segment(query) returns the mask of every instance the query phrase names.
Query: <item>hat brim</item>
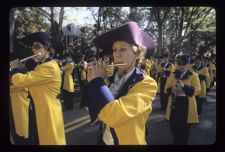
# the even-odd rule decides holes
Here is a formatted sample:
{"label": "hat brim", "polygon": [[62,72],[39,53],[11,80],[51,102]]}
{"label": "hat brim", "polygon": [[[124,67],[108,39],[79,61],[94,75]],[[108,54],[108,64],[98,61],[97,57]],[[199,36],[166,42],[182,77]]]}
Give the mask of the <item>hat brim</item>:
{"label": "hat brim", "polygon": [[137,45],[141,46],[146,47],[147,50],[145,54],[145,57],[148,58],[154,53],[155,46],[154,42],[150,36],[141,30],[135,22],[128,22],[128,23],[121,26],[115,29],[111,30],[96,37],[93,41],[94,45],[98,48],[102,49],[105,53],[112,53],[112,46],[114,42],[119,41],[125,41],[131,44]]}
{"label": "hat brim", "polygon": [[21,39],[21,43],[22,42],[27,45],[30,46],[32,46],[34,42],[39,42],[43,44],[50,44],[51,42],[50,38],[51,38],[49,34],[46,32],[35,32],[37,33],[32,33],[28,35]]}

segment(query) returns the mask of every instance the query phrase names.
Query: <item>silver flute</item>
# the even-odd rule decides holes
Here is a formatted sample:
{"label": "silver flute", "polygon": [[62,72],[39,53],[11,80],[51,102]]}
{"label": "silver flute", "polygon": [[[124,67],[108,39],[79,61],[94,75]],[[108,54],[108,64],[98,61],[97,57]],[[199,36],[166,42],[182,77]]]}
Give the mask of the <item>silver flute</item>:
{"label": "silver flute", "polygon": [[[127,65],[127,63],[122,63],[118,64],[111,64],[107,65],[107,67],[111,67],[122,66]],[[90,68],[94,68],[92,67],[87,67]]]}
{"label": "silver flute", "polygon": [[[20,62],[24,62],[37,56],[41,55],[41,52],[38,53],[33,55],[20,60]],[[12,60],[10,63],[10,66],[14,64]]]}

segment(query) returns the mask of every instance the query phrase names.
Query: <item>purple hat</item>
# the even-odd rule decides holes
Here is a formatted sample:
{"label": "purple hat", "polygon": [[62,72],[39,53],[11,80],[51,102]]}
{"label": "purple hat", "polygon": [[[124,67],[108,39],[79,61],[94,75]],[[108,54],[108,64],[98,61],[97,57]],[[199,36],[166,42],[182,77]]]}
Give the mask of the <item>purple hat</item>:
{"label": "purple hat", "polygon": [[129,22],[125,24],[124,24],[117,28],[109,31],[98,36],[93,40],[94,45],[99,48],[106,52],[112,53],[112,46],[115,41],[125,41],[129,43],[145,47],[147,48],[147,52],[145,54],[145,58],[149,58],[153,53],[155,48],[155,46],[154,42],[150,36],[141,30],[138,26],[136,22]]}
{"label": "purple hat", "polygon": [[46,32],[34,32],[36,33],[32,33],[26,36],[21,41],[30,46],[32,46],[34,42],[39,42],[43,44],[51,44],[51,36]]}

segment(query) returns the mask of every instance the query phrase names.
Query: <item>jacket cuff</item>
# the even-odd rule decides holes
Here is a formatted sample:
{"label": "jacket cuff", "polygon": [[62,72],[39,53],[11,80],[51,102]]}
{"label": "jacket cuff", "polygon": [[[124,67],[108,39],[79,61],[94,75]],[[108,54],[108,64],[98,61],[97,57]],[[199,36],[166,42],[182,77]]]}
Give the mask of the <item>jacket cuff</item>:
{"label": "jacket cuff", "polygon": [[107,86],[102,78],[95,78],[90,82],[88,90],[88,94],[87,94],[89,101],[88,105],[90,117],[91,117],[91,123],[93,123],[96,119],[99,113],[104,106],[109,103],[114,101],[114,98],[110,91],[110,90]]}
{"label": "jacket cuff", "polygon": [[186,95],[191,96],[193,96],[194,92],[194,87],[186,85],[184,85],[183,90],[184,91]]}
{"label": "jacket cuff", "polygon": [[12,76],[17,73],[24,73],[24,71],[23,70],[18,68],[16,68],[12,69],[12,71],[10,72],[10,76]]}

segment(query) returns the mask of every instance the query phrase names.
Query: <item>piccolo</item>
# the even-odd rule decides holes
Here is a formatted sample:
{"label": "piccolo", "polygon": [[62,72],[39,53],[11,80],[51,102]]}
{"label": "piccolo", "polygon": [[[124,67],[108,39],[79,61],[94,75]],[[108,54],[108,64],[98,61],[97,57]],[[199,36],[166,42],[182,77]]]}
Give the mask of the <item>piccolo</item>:
{"label": "piccolo", "polygon": [[41,55],[41,52],[38,53],[33,55],[29,57],[23,58],[25,59],[20,60],[20,62],[24,62],[37,56]]}
{"label": "piccolo", "polygon": [[[109,67],[113,67],[120,66],[124,66],[128,64],[126,63],[121,63],[119,64],[110,64],[106,66]],[[93,67],[89,67],[87,68],[91,68]]]}
{"label": "piccolo", "polygon": [[[37,56],[41,55],[41,52],[38,53],[33,55],[20,60],[20,62],[24,62]],[[13,63],[13,62],[12,60],[10,63],[10,67]]]}

